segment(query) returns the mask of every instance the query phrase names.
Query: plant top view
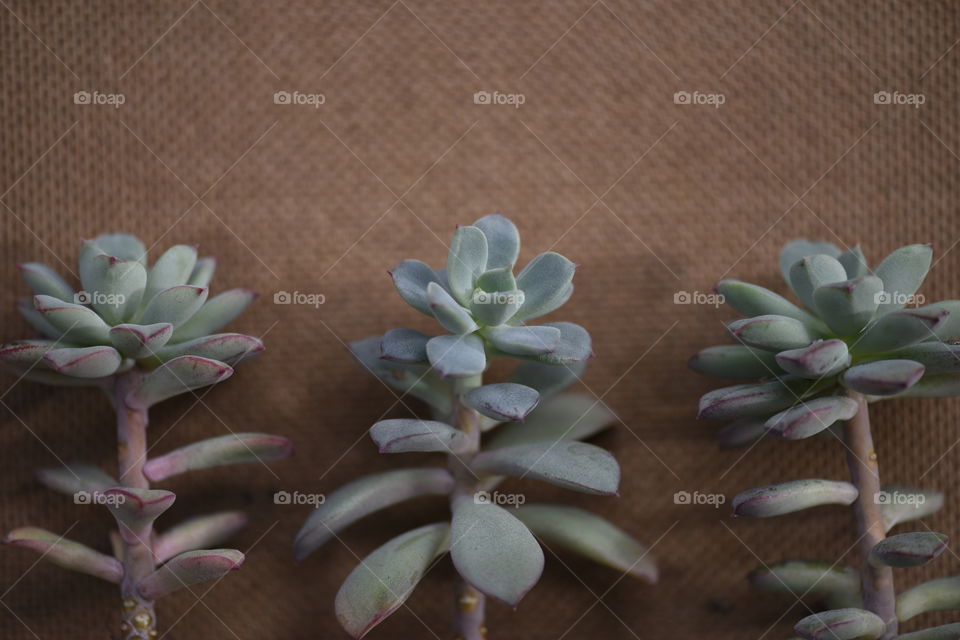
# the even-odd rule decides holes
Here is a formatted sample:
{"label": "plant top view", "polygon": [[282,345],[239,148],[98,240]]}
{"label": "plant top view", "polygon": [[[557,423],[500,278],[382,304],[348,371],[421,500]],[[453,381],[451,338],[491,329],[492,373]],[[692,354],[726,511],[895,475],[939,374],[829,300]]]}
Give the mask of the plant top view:
{"label": "plant top view", "polygon": [[114,232],[83,242],[79,258],[80,291],[44,264],[20,264],[21,273],[36,296],[22,299],[17,308],[41,338],[22,340],[0,347],[0,362],[20,379],[56,385],[97,387],[107,394],[116,412],[117,477],[90,464],[75,462],[39,471],[36,478],[50,489],[73,496],[76,504],[101,505],[111,512],[118,528],[110,532],[111,555],[41,528],[27,525],[7,533],[4,544],[31,549],[58,565],[120,585],[121,637],[125,640],[158,638],[154,601],[182,587],[221,577],[242,564],[245,555],[236,549],[206,548],[226,540],[246,524],[245,514],[231,511],[198,516],[159,533],[153,522],[175,502],[175,493],[150,486],[182,473],[222,465],[287,457],[292,447],[286,438],[259,433],[233,433],[201,441],[148,458],[148,409],[165,399],[223,381],[233,374],[233,366],[264,349],[259,339],[236,333],[214,333],[241,314],[256,296],[250,290],[234,289],[208,299],[208,286],[217,264],[213,258],[198,258],[195,246],[177,245],[167,250],[149,267],[144,243],[132,235]]}
{"label": "plant top view", "polygon": [[[450,245],[446,269],[435,270],[420,261],[406,260],[389,272],[399,294],[411,306],[440,323],[446,333],[433,337],[412,329],[399,328],[351,344],[351,352],[365,368],[398,391],[419,398],[429,406],[433,419],[388,419],[374,423],[369,433],[381,453],[436,452],[448,454],[446,465],[389,471],[361,477],[330,493],[301,529],[295,541],[295,556],[300,561],[354,522],[375,512],[421,495],[445,496],[449,502],[451,519],[422,526],[395,537],[366,557],[343,582],[335,600],[336,617],[351,636],[360,638],[401,606],[436,561],[449,552],[459,578],[454,588],[454,633],[457,638],[476,640],[486,637],[485,604],[487,596],[515,607],[540,578],[545,560],[541,543],[558,546],[654,583],[658,572],[645,547],[614,525],[579,508],[546,504],[524,504],[519,495],[495,490],[506,477],[533,478],[576,491],[605,496],[617,495],[621,470],[610,452],[582,441],[608,426],[616,418],[599,401],[578,393],[560,393],[580,376],[592,352],[589,334],[579,325],[561,321],[529,326],[528,322],[557,309],[572,296],[575,264],[554,251],[534,258],[516,277],[513,272],[521,241],[515,225],[496,213],[457,229]],[[520,360],[507,382],[485,382],[483,373],[497,356]]]}
{"label": "plant top view", "polygon": [[837,563],[794,560],[761,568],[749,576],[757,587],[800,597],[809,593],[820,596],[827,609],[802,618],[793,629],[803,638],[843,640],[855,638],[938,640],[960,637],[960,623],[898,635],[898,624],[928,611],[960,609],[960,576],[929,581],[896,593],[893,569],[923,566],[945,551],[948,537],[928,529],[888,535],[895,526],[930,515],[943,505],[943,495],[936,491],[881,484],[878,456],[874,448],[868,411],[870,403],[893,397],[944,397],[960,395],[960,347],[950,342],[960,334],[960,299],[924,305],[919,289],[931,265],[932,247],[922,244],[900,247],[871,269],[859,247],[842,251],[831,243],[797,240],[785,245],[780,256],[780,272],[802,306],[758,285],[723,279],[715,289],[744,318],[726,325],[737,344],[706,348],[691,359],[690,367],[703,374],[725,378],[762,380],[713,390],[701,398],[699,417],[730,422],[717,435],[722,448],[751,446],[765,436],[794,441],[820,435],[838,438],[845,450],[850,481],[816,478],[799,479],[745,491],[733,499],[734,515],[763,518],[830,504],[851,505],[855,518],[859,565],[853,569]]}

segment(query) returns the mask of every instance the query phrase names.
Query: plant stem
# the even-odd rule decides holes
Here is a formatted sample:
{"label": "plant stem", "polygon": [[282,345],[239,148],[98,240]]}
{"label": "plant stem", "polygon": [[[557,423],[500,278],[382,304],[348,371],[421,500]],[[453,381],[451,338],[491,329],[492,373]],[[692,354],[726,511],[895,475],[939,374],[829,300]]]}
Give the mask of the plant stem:
{"label": "plant stem", "polygon": [[[155,570],[155,563],[151,545],[153,532],[151,524],[144,532],[139,532],[128,541],[121,536],[122,560],[124,575],[121,585],[121,640],[154,640],[157,636],[154,602],[139,595],[138,583]],[[148,423],[147,410],[130,408],[125,401],[127,391],[138,382],[142,374],[135,369],[118,376],[114,389],[114,400],[117,417],[118,469],[120,486],[126,488],[149,489],[149,483],[143,472],[147,450],[146,430]]]}
{"label": "plant stem", "polygon": [[[449,466],[454,479],[454,486],[451,496],[451,509],[455,500],[462,497],[469,499],[478,491],[478,479],[467,466],[473,457],[479,452],[481,431],[479,413],[463,404],[461,400],[462,395],[481,385],[481,376],[456,380],[454,405],[450,418],[451,423],[468,436],[469,444],[463,451],[449,455]],[[485,640],[487,631],[484,624],[485,614],[485,595],[466,582],[458,574],[454,590],[455,600],[453,626],[456,640]]]}
{"label": "plant stem", "polygon": [[879,502],[880,482],[877,456],[872,439],[867,403],[863,395],[855,392],[847,392],[849,397],[857,401],[859,408],[853,418],[845,423],[845,439],[847,446],[847,462],[853,483],[860,493],[853,506],[857,525],[859,556],[864,608],[878,615],[886,624],[886,630],[879,640],[887,640],[897,635],[897,623],[892,568],[872,565],[869,560],[869,555],[874,546],[886,537],[885,527]]}

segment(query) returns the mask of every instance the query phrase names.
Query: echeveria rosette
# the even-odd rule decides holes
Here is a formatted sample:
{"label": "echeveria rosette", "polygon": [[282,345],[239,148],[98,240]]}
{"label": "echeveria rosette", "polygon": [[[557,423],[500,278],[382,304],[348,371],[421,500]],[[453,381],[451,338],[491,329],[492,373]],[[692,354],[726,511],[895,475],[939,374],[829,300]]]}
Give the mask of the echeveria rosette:
{"label": "echeveria rosette", "polygon": [[121,638],[147,640],[157,637],[154,601],[178,588],[217,578],[239,567],[245,556],[235,549],[205,548],[223,542],[245,525],[247,517],[241,512],[223,512],[195,517],[162,533],[155,532],[154,521],[173,504],[176,495],[149,485],[185,472],[229,464],[283,458],[292,452],[288,439],[261,433],[235,433],[200,441],[152,458],[147,458],[147,412],[151,406],[165,399],[226,380],[239,362],[264,350],[260,339],[237,333],[215,333],[242,313],[256,296],[251,290],[234,289],[209,298],[208,287],[216,265],[214,258],[198,258],[195,246],[174,245],[149,266],[144,244],[132,235],[114,232],[83,242],[79,258],[79,291],[48,266],[34,262],[20,265],[21,273],[35,295],[21,300],[17,308],[41,337],[0,346],[0,363],[20,379],[58,385],[90,385],[104,389],[117,409],[118,477],[114,477],[92,465],[77,462],[38,472],[38,479],[48,487],[74,497],[75,502],[106,506],[115,518],[118,528],[110,534],[115,553],[108,555],[38,527],[21,527],[8,533],[3,543],[32,549],[56,564],[121,585]]}
{"label": "echeveria rosette", "polygon": [[[658,571],[646,548],[616,526],[582,509],[550,504],[504,504],[495,488],[507,477],[528,477],[585,493],[616,496],[621,472],[611,453],[583,441],[610,425],[616,418],[600,401],[580,393],[560,393],[579,378],[591,353],[590,336],[578,325],[559,321],[532,326],[525,323],[558,309],[573,293],[574,263],[554,252],[540,254],[515,276],[513,272],[520,245],[519,232],[510,220],[496,213],[456,230],[445,269],[435,271],[420,261],[406,260],[390,272],[400,296],[418,311],[436,319],[447,333],[434,337],[413,329],[397,329],[353,343],[350,350],[363,366],[396,390],[420,398],[430,407],[433,419],[395,419],[378,421],[369,432],[381,453],[439,452],[448,454],[446,466],[393,470],[360,478],[332,492],[302,527],[295,544],[296,558],[302,560],[354,522],[380,510],[420,496],[445,496],[453,513],[449,521],[433,523],[394,538],[373,552],[348,576],[336,598],[337,619],[352,636],[361,637],[404,603],[427,569],[448,551],[457,571],[455,633],[466,640],[479,640],[484,635],[484,608],[487,595],[515,607],[539,579],[545,558],[537,538],[654,583]],[[500,355],[521,361],[506,382],[484,383],[482,378],[492,359]]]}
{"label": "echeveria rosette", "polygon": [[756,570],[750,577],[754,584],[769,591],[818,594],[827,610],[805,617],[794,628],[803,638],[946,638],[954,625],[897,636],[897,624],[929,609],[960,608],[960,583],[956,578],[928,583],[895,596],[892,568],[920,566],[936,558],[946,546],[946,536],[928,530],[885,536],[897,524],[927,516],[943,506],[943,494],[906,487],[880,487],[877,457],[870,430],[866,403],[893,397],[939,397],[960,395],[960,347],[953,342],[960,334],[960,299],[922,305],[918,291],[933,261],[931,246],[922,244],[900,247],[871,269],[859,247],[842,251],[831,243],[800,240],[785,245],[780,257],[780,270],[799,304],[763,287],[735,280],[722,280],[715,289],[743,318],[726,325],[736,344],[706,348],[690,359],[690,367],[703,374],[730,379],[761,379],[711,391],[701,398],[699,417],[730,421],[718,434],[723,448],[746,446],[767,435],[792,441],[830,432],[842,438],[851,476],[850,482],[814,478],[788,481],[745,491],[732,500],[735,516],[770,517],[829,504],[850,505],[856,517],[860,563],[859,570],[832,563],[790,561]]}

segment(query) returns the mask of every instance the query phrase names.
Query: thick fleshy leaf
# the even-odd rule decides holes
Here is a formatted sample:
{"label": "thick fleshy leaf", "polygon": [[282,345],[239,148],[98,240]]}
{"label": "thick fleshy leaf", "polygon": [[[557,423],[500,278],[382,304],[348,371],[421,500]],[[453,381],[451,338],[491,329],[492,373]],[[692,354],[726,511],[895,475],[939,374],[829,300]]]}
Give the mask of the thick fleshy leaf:
{"label": "thick fleshy leaf", "polygon": [[882,488],[881,493],[876,499],[879,504],[885,527],[885,531],[890,531],[895,525],[924,518],[938,511],[944,505],[944,497],[942,493],[934,490],[926,490],[900,486],[887,486]]}
{"label": "thick fleshy leaf", "polygon": [[539,401],[539,394],[535,389],[514,383],[498,383],[477,387],[466,394],[463,399],[465,405],[476,410],[486,416],[501,421],[522,421],[537,405]]}
{"label": "thick fleshy leaf", "polygon": [[165,362],[175,358],[187,355],[197,356],[214,360],[233,366],[244,360],[257,354],[264,350],[264,344],[258,339],[248,335],[233,333],[207,335],[206,336],[167,346],[157,350],[154,355],[157,362]]}
{"label": "thick fleshy leaf", "polygon": [[146,270],[142,264],[133,260],[123,260],[103,254],[91,259],[86,270],[82,275],[85,299],[80,302],[90,305],[111,325],[131,319],[140,307],[142,297],[147,281]]}
{"label": "thick fleshy leaf", "polygon": [[450,549],[450,525],[444,522],[424,526],[405,533],[391,540],[371,553],[350,573],[337,593],[335,604],[337,619],[347,632],[354,638],[361,638],[400,607],[405,602],[434,561]]}
{"label": "thick fleshy leaf", "polygon": [[773,381],[756,384],[744,384],[720,388],[707,393],[700,399],[698,417],[709,419],[726,420],[753,417],[765,417],[791,406],[803,397],[812,384],[810,380],[790,379],[785,377]]}
{"label": "thick fleshy leaf", "polygon": [[36,474],[38,481],[49,488],[64,494],[70,495],[84,491],[88,493],[98,493],[117,486],[118,482],[111,476],[94,465],[74,462],[62,466],[37,470]]}
{"label": "thick fleshy leaf", "polygon": [[36,310],[34,298],[19,298],[16,304],[16,309],[35,331],[48,338],[59,339],[63,332],[54,327],[40,312]]}
{"label": "thick fleshy leaf", "polygon": [[97,235],[91,242],[103,253],[124,260],[134,260],[146,265],[147,250],[141,241],[133,234],[119,232]]}
{"label": "thick fleshy leaf", "polygon": [[227,435],[199,441],[172,451],[162,456],[148,460],[144,466],[143,473],[150,481],[157,482],[184,472],[226,465],[279,459],[287,457],[292,453],[292,444],[288,439],[278,436],[259,433],[241,433]]}
{"label": "thick fleshy leaf", "polygon": [[516,422],[502,426],[494,432],[485,446],[487,450],[542,442],[551,443],[566,440],[580,440],[588,438],[611,425],[618,419],[599,399],[580,393],[565,393],[542,401],[536,409],[528,415],[523,423]]}
{"label": "thick fleshy leaf", "polygon": [[790,285],[790,268],[798,261],[809,256],[821,254],[837,257],[841,256],[841,250],[832,243],[824,241],[812,241],[805,239],[798,239],[788,242],[782,249],[779,256],[779,265],[784,281]]}
{"label": "thick fleshy leaf", "polygon": [[97,313],[84,306],[66,302],[54,297],[43,295],[37,295],[34,299],[35,308],[52,327],[62,334],[64,341],[75,344],[88,345],[109,343],[109,327]]}
{"label": "thick fleshy leaf", "polygon": [[486,369],[486,358],[483,341],[479,336],[470,334],[462,336],[448,335],[437,336],[429,340],[427,344],[427,352],[431,365],[441,377],[467,377],[481,374]]}
{"label": "thick fleshy leaf", "polygon": [[942,553],[947,548],[948,536],[930,531],[899,534],[886,538],[873,547],[870,553],[870,562],[875,565],[903,568],[922,566],[930,562]]}
{"label": "thick fleshy leaf", "polygon": [[915,384],[901,395],[909,397],[954,397],[960,395],[960,374],[955,373],[951,374],[927,375],[923,377]]}
{"label": "thick fleshy leaf", "polygon": [[376,422],[370,429],[370,435],[381,453],[420,452],[460,452],[469,442],[469,438],[461,431],[447,424],[437,421],[413,419],[393,419]]}
{"label": "thick fleshy leaf", "polygon": [[46,265],[34,262],[17,264],[22,277],[34,293],[53,297],[68,302],[74,302],[74,289],[55,271]]}
{"label": "thick fleshy leaf", "polygon": [[721,449],[731,449],[743,447],[751,444],[767,435],[765,419],[757,419],[748,418],[737,420],[725,426],[718,431],[715,438]]}
{"label": "thick fleshy leaf", "polygon": [[246,525],[249,519],[247,515],[238,511],[228,511],[195,517],[185,521],[157,536],[152,545],[156,563],[160,564],[171,558],[184,552],[206,548],[220,543],[232,537]]}
{"label": "thick fleshy leaf", "polygon": [[0,349],[0,361],[16,370],[23,370],[38,366],[46,370],[47,365],[44,361],[44,355],[60,346],[58,342],[46,340],[22,340],[12,343],[3,345]]}
{"label": "thick fleshy leaf", "polygon": [[856,335],[872,320],[877,310],[884,283],[875,275],[867,275],[854,279],[825,285],[817,288],[813,294],[813,299],[820,316],[835,333],[845,336]]}
{"label": "thick fleshy leaf", "polygon": [[470,302],[470,310],[479,321],[488,326],[499,326],[514,316],[524,301],[524,293],[518,289],[518,285],[510,267],[502,267],[495,269],[489,270],[480,275],[476,283],[477,287],[474,292]]}
{"label": "thick fleshy leaf", "polygon": [[384,334],[381,344],[381,359],[404,363],[422,363],[427,362],[426,344],[430,340],[430,336],[416,330],[399,328],[388,331]]}
{"label": "thick fleshy leaf", "polygon": [[952,623],[948,624],[907,633],[896,635],[897,640],[958,640],[960,637],[960,623]]}
{"label": "thick fleshy leaf", "polygon": [[466,581],[483,593],[515,607],[540,578],[544,563],[543,552],[533,535],[523,523],[503,508],[486,501],[478,501],[469,495],[455,499],[452,506],[451,555],[456,570]]}
{"label": "thick fleshy leaf", "polygon": [[410,305],[428,316],[433,316],[427,302],[427,286],[432,282],[439,282],[437,275],[429,266],[419,260],[405,260],[396,267],[388,272],[392,278],[399,295]]}
{"label": "thick fleshy leaf", "polygon": [[207,301],[185,322],[176,329],[173,340],[180,342],[212,334],[218,331],[241,315],[258,296],[257,292],[247,289],[233,289],[224,292]]}
{"label": "thick fleshy leaf", "polygon": [[152,600],[165,596],[172,592],[198,583],[216,579],[240,567],[245,558],[243,553],[234,549],[211,549],[185,552],[174,557],[139,583],[138,590],[143,597]]}
{"label": "thick fleshy leaf", "polygon": [[476,279],[487,269],[488,253],[488,248],[486,236],[479,228],[472,226],[458,227],[454,234],[448,254],[447,269],[447,279],[451,294],[461,305],[468,306],[473,295]]}
{"label": "thick fleshy leaf", "polygon": [[31,549],[41,554],[42,558],[64,568],[94,576],[113,583],[120,583],[123,576],[123,568],[120,562],[114,558],[74,541],[68,539],[46,530],[34,527],[22,527],[9,532],[2,540],[2,544]]}
{"label": "thick fleshy leaf", "polygon": [[439,323],[446,329],[455,334],[461,335],[470,333],[476,330],[478,326],[467,310],[456,301],[445,289],[435,282],[430,282],[427,287],[427,300],[431,311]]}
{"label": "thick fleshy leaf", "polygon": [[776,362],[774,354],[770,352],[741,345],[721,345],[706,348],[700,351],[689,359],[688,366],[693,370],[704,375],[726,378],[758,378],[770,376],[780,372],[780,367]]}
{"label": "thick fleshy leaf", "polygon": [[794,631],[807,640],[839,640],[872,639],[878,638],[884,633],[886,625],[880,617],[869,611],[857,608],[845,608],[826,611],[813,614],[802,619],[794,626]]}
{"label": "thick fleshy leaf", "polygon": [[349,350],[362,366],[390,387],[404,393],[418,398],[429,404],[443,415],[449,414],[453,405],[452,391],[450,386],[439,378],[427,365],[409,364],[382,359],[381,354],[382,337],[372,336],[349,344]]}
{"label": "thick fleshy leaf", "polygon": [[932,247],[928,244],[915,244],[901,247],[892,252],[874,269],[874,273],[882,280],[887,298],[883,300],[878,312],[884,313],[893,310],[903,308],[920,287],[931,265],[932,257]]}
{"label": "thick fleshy leaf", "polygon": [[858,341],[852,346],[855,353],[880,353],[904,347],[930,338],[951,313],[934,305],[930,306],[892,311],[879,318],[865,329]]}
{"label": "thick fleshy leaf", "polygon": [[923,365],[927,376],[949,373],[960,373],[960,345],[948,344],[940,342],[924,342],[888,353],[886,357],[916,361]]}
{"label": "thick fleshy leaf", "polygon": [[933,306],[947,311],[951,314],[934,331],[935,335],[927,338],[927,340],[939,340],[945,342],[957,343],[960,339],[960,300],[945,300],[938,302]]}
{"label": "thick fleshy leaf", "polygon": [[112,327],[109,332],[110,341],[117,350],[125,357],[137,359],[149,356],[166,344],[173,335],[173,325],[168,323],[158,323],[150,325],[122,324]]}
{"label": "thick fleshy leaf", "polygon": [[120,366],[122,359],[119,353],[114,348],[106,346],[94,346],[82,348],[61,348],[49,350],[43,357],[46,364],[53,370],[65,375],[83,378],[99,378],[113,374]]}
{"label": "thick fleshy leaf", "polygon": [[862,250],[859,246],[856,246],[843,252],[837,257],[838,261],[842,264],[847,274],[847,278],[852,280],[865,275],[869,272],[869,266]]}
{"label": "thick fleshy leaf", "polygon": [[775,359],[780,368],[788,372],[801,377],[816,380],[833,375],[849,365],[851,358],[846,343],[838,339],[824,340],[818,340],[806,348],[783,351],[775,355]]}
{"label": "thick fleshy leaf", "polygon": [[825,562],[794,560],[761,568],[753,571],[748,576],[749,582],[763,590],[776,593],[787,593],[797,598],[812,593],[824,597],[832,608],[859,597],[860,588],[860,577],[856,569]]}
{"label": "thick fleshy leaf", "polygon": [[171,506],[175,500],[176,495],[169,491],[118,487],[109,489],[101,493],[104,503],[113,515],[119,526],[121,535],[126,542],[135,543],[140,539],[146,542],[146,529],[158,517]]}
{"label": "thick fleshy leaf", "polygon": [[836,258],[826,254],[819,254],[806,257],[794,263],[790,268],[790,286],[807,309],[817,309],[814,299],[814,291],[822,286],[847,280],[846,270]]}
{"label": "thick fleshy leaf", "polygon": [[952,576],[922,583],[899,594],[896,599],[896,609],[898,621],[906,621],[924,612],[960,609],[960,576]]}
{"label": "thick fleshy leaf", "polygon": [[186,285],[179,285],[161,291],[154,296],[146,305],[138,321],[141,324],[169,323],[177,327],[183,324],[189,319],[202,307],[208,296],[208,289]]}
{"label": "thick fleshy leaf", "polygon": [[192,274],[197,260],[197,247],[185,245],[176,245],[171,247],[158,258],[149,271],[147,287],[144,293],[144,302],[148,303],[160,292],[176,286],[186,285]]}
{"label": "thick fleshy leaf", "polygon": [[564,256],[554,252],[546,252],[537,256],[521,271],[517,278],[518,288],[524,292],[524,298],[522,306],[512,319],[513,322],[525,322],[556,309],[558,300],[568,298],[568,291],[573,279],[576,265]]}
{"label": "thick fleshy leaf", "polygon": [[440,468],[424,468],[420,469],[404,469],[369,475],[350,482],[326,496],[324,502],[315,509],[297,535],[295,543],[295,557],[298,562],[328,541],[338,532],[360,519],[372,513],[415,497],[427,495],[447,495],[453,487],[453,479],[447,470]]}
{"label": "thick fleshy leaf", "polygon": [[473,226],[481,230],[486,237],[488,250],[486,265],[487,269],[492,269],[505,267],[512,268],[516,261],[520,246],[520,235],[515,225],[508,218],[498,213],[494,213],[483,217],[474,222]]}
{"label": "thick fleshy leaf", "polygon": [[856,414],[859,406],[856,400],[842,396],[828,396],[805,401],[775,415],[768,419],[765,424],[766,431],[781,438],[793,440],[808,438],[828,428],[839,420],[848,420]]}
{"label": "thick fleshy leaf", "polygon": [[199,287],[208,287],[216,270],[217,262],[216,258],[212,257],[205,257],[197,259],[196,263],[186,284]]}
{"label": "thick fleshy leaf", "polygon": [[529,387],[538,391],[542,401],[559,393],[576,381],[586,368],[586,362],[582,361],[567,364],[560,366],[534,361],[526,361],[520,363],[510,376],[509,381]]}
{"label": "thick fleshy leaf", "polygon": [[847,482],[833,481],[822,479],[804,479],[775,484],[748,490],[737,495],[733,500],[732,506],[734,516],[761,517],[770,517],[794,512],[818,506],[832,504],[850,505],[857,499],[858,491],[855,486]]}
{"label": "thick fleshy leaf", "polygon": [[141,384],[127,395],[126,402],[136,408],[146,408],[179,394],[220,382],[231,376],[234,371],[230,366],[218,361],[196,356],[181,356],[165,363],[144,376]]}
{"label": "thick fleshy leaf", "polygon": [[532,356],[547,354],[558,350],[561,338],[561,332],[557,327],[545,326],[509,326],[491,327],[483,330],[482,335],[497,349],[505,354]]}
{"label": "thick fleshy leaf", "polygon": [[569,489],[586,493],[605,495],[617,495],[620,476],[619,466],[614,458],[608,451],[590,444],[574,441],[544,442],[506,447],[479,453],[474,457],[470,466],[479,475],[498,475],[537,479]]}
{"label": "thick fleshy leaf", "polygon": [[567,365],[588,359],[593,355],[591,338],[588,332],[582,327],[576,324],[567,322],[551,322],[540,326],[543,327],[551,327],[560,330],[560,341],[555,350],[534,356],[517,356],[521,357],[530,357],[545,363],[555,365]]}
{"label": "thick fleshy leaf", "polygon": [[550,545],[555,545],[582,555],[594,561],[642,579],[650,583],[657,583],[658,569],[648,549],[627,533],[600,517],[578,508],[538,504],[521,505],[513,512],[515,516],[528,527],[533,534]]}
{"label": "thick fleshy leaf", "polygon": [[807,346],[817,337],[802,322],[785,316],[767,315],[733,321],[726,326],[733,336],[746,345],[772,351],[779,351],[802,348]]}
{"label": "thick fleshy leaf", "polygon": [[825,329],[824,324],[806,311],[800,308],[782,296],[768,289],[749,283],[731,279],[719,281],[716,287],[716,292],[724,297],[724,302],[743,315],[747,317],[770,315],[784,316],[798,320],[815,330],[819,331]]}
{"label": "thick fleshy leaf", "polygon": [[499,292],[512,291],[517,289],[517,282],[510,267],[506,266],[497,268],[490,268],[482,273],[477,279],[476,284],[477,288],[484,292]]}
{"label": "thick fleshy leaf", "polygon": [[912,360],[890,359],[856,365],[846,370],[842,377],[843,384],[850,389],[869,395],[880,396],[896,395],[908,389],[919,381],[925,370],[924,366],[920,363]]}

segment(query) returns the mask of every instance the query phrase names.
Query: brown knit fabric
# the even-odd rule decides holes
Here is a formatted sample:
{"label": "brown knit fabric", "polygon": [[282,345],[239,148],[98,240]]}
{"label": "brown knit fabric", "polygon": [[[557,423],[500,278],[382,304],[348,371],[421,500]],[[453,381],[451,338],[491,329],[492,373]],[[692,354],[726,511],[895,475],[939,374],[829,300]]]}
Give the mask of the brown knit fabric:
{"label": "brown knit fabric", "polygon": [[[364,432],[375,420],[423,410],[414,401],[398,399],[350,359],[343,343],[399,326],[435,331],[435,325],[400,301],[384,271],[409,256],[440,266],[453,228],[497,209],[514,218],[524,238],[521,263],[550,248],[580,263],[573,300],[554,316],[583,324],[594,336],[595,352],[584,385],[615,409],[625,423],[596,441],[615,452],[624,469],[620,499],[585,496],[526,481],[510,484],[533,500],[563,501],[599,512],[655,547],[662,582],[653,588],[573,556],[548,552],[544,577],[516,611],[489,605],[490,638],[781,638],[808,609],[787,597],[759,593],[743,577],[754,566],[798,556],[856,563],[850,513],[828,507],[770,521],[731,520],[727,507],[674,505],[678,490],[733,494],[752,486],[801,477],[846,478],[841,446],[830,438],[760,445],[748,453],[716,451],[710,425],[695,420],[696,398],[716,383],[687,372],[685,361],[696,349],[721,342],[729,309],[673,304],[676,291],[707,292],[719,277],[738,277],[784,291],[774,264],[780,245],[797,235],[862,246],[873,263],[906,242],[933,241],[937,260],[922,291],[931,299],[960,296],[958,87],[960,22],[954,2],[777,1],[373,2],[16,2],[0,7],[0,171],[2,243],[0,306],[7,310],[26,292],[14,264],[32,259],[74,272],[79,239],[110,230],[132,230],[159,251],[176,242],[195,243],[221,260],[213,288],[254,287],[263,297],[233,328],[264,337],[268,351],[199,401],[182,396],[153,410],[151,436],[157,452],[230,431],[274,431],[294,439],[293,459],[197,473],[162,483],[179,497],[160,525],[214,509],[245,508],[253,519],[234,544],[249,553],[245,567],[211,587],[201,585],[160,602],[160,625],[169,638],[342,638],[332,610],[337,587],[359,559],[396,533],[446,516],[443,501],[419,500],[361,522],[299,566],[292,566],[291,541],[310,509],[272,504],[274,490],[328,492],[360,474],[430,459],[379,456]],[[37,486],[34,469],[82,458],[114,470],[112,417],[108,401],[95,391],[43,387],[6,378],[0,410],[2,529],[35,524],[105,550],[109,515]],[[26,550],[0,549],[0,635],[4,638],[104,638],[115,632],[117,596],[111,585],[40,562]],[[878,405],[872,414],[884,481],[945,489],[947,507],[924,523],[934,530],[960,534],[958,400],[905,400]],[[370,635],[374,638],[449,638],[451,565],[447,559],[433,569],[406,606]],[[897,571],[898,588],[960,570],[959,558],[950,551],[927,569]],[[323,293],[321,307],[272,304],[277,291]],[[28,337],[28,327],[11,311],[0,316],[0,340]],[[523,105],[474,104],[477,91],[523,94]],[[124,95],[123,105],[74,104],[77,91]],[[274,103],[277,91],[324,94],[323,105]],[[924,95],[923,105],[874,104],[877,91]],[[680,90],[697,102],[722,93],[724,104],[674,104]],[[923,616],[906,628],[952,620],[947,614]]]}

